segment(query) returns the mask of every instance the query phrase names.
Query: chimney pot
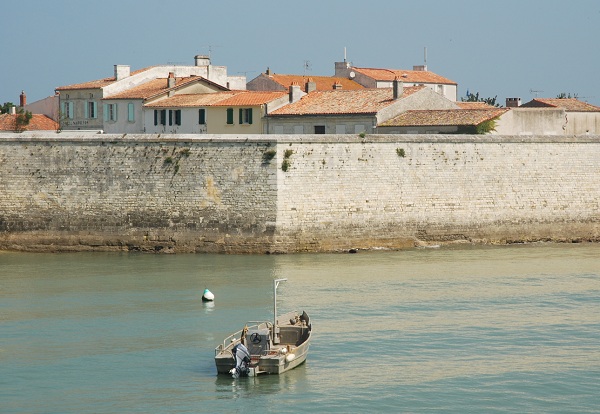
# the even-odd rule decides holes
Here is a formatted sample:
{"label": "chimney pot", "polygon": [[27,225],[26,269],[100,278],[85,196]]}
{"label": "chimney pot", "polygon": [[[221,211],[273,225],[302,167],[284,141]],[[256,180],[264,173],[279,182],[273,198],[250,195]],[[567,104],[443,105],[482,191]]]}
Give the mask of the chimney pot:
{"label": "chimney pot", "polygon": [[316,82],[314,82],[312,78],[308,78],[308,79],[305,86],[305,92],[308,93],[315,91],[317,89],[316,86]]}
{"label": "chimney pot", "polygon": [[506,107],[508,108],[513,107],[517,107],[521,106],[521,99],[519,98],[506,98]]}
{"label": "chimney pot", "polygon": [[130,76],[130,66],[128,65],[114,65],[114,76],[117,81],[125,78]]}
{"label": "chimney pot", "polygon": [[168,78],[167,81],[167,87],[170,88],[174,87],[176,83],[176,78],[175,80],[174,72],[169,72]]}
{"label": "chimney pot", "polygon": [[393,81],[393,99],[396,100],[400,98],[403,94],[403,90],[404,88],[403,82],[400,81],[397,76],[396,76]]}
{"label": "chimney pot", "polygon": [[206,55],[196,55],[195,58],[195,66],[208,66],[211,64],[210,59],[210,57]]}
{"label": "chimney pot", "polygon": [[342,84],[338,81],[336,81],[333,85],[333,89],[336,90],[341,90],[342,88]]}

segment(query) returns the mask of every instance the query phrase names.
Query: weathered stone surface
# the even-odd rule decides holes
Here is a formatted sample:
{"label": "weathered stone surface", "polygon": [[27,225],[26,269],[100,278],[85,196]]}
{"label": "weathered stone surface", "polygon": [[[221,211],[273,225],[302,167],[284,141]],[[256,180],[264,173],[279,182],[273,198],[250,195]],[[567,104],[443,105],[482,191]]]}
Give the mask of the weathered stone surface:
{"label": "weathered stone surface", "polygon": [[[600,137],[544,137],[405,135],[369,135],[363,138],[355,135],[239,136],[183,135],[178,136],[54,134],[0,134],[0,249],[43,251],[103,250],[108,251],[253,253],[272,253],[384,248],[393,249],[440,243],[509,243],[540,240],[563,241],[598,241],[600,232]],[[270,160],[263,154],[275,148],[277,155]],[[283,161],[288,163],[287,172],[282,169]]]}

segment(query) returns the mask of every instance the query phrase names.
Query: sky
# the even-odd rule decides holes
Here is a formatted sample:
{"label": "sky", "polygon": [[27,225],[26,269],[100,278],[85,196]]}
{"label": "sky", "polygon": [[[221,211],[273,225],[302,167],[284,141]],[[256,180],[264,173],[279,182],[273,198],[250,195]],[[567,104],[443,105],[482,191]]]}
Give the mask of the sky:
{"label": "sky", "polygon": [[246,75],[248,82],[267,69],[280,74],[334,75],[334,62],[346,59],[357,67],[411,69],[426,62],[429,70],[458,83],[458,100],[468,92],[494,98],[503,106],[507,97],[521,98],[523,104],[536,97],[554,98],[561,93],[576,95],[582,100],[600,107],[600,0],[419,0],[305,0],[301,1],[229,0],[11,0],[0,4],[0,102],[18,103],[21,90],[25,91],[28,103],[53,95],[56,87],[113,76],[115,64],[130,65],[132,70],[160,64],[193,64],[195,54],[210,55],[213,65],[227,66],[229,75]]}

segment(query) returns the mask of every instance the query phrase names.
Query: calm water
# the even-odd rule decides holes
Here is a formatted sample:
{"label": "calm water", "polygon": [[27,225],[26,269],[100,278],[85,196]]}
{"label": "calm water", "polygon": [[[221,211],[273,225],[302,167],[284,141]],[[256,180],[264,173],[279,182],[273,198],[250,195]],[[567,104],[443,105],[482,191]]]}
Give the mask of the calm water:
{"label": "calm water", "polygon": [[[0,253],[0,413],[225,413],[334,412],[600,413],[600,245],[581,244],[439,249],[330,255],[230,256],[207,255],[51,254]],[[306,310],[313,320],[314,334],[307,364],[283,375],[234,380],[216,375],[213,351],[223,337],[241,328],[246,320],[272,319],[272,278],[288,277],[279,287],[279,311]],[[205,286],[216,295],[215,303],[207,305],[200,301]]]}

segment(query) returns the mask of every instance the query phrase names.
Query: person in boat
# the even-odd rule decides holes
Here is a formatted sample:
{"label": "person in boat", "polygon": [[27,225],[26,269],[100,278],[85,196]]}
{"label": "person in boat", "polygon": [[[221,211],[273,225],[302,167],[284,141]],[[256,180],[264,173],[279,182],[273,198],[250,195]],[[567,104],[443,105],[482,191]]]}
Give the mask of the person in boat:
{"label": "person in boat", "polygon": [[230,372],[234,378],[248,376],[249,370],[249,365],[251,361],[250,353],[249,352],[245,345],[246,335],[248,329],[246,325],[243,330],[240,340],[240,343],[233,347],[232,352],[233,357],[236,363],[235,368],[231,369]]}

